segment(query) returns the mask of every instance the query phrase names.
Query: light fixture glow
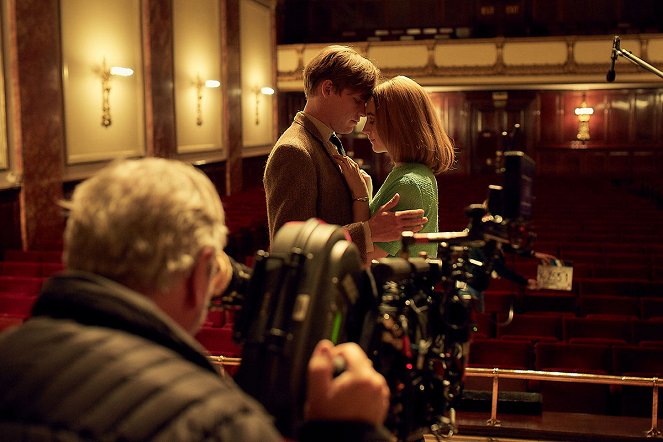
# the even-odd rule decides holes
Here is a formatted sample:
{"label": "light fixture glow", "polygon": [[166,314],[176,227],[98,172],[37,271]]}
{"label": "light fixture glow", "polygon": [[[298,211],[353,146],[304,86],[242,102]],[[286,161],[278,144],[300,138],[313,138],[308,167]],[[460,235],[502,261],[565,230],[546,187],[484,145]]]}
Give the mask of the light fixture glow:
{"label": "light fixture glow", "polygon": [[111,76],[127,77],[132,76],[134,72],[132,68],[116,66],[109,67],[108,68],[105,57],[100,68],[95,68],[95,71],[100,74],[102,82],[102,118],[101,125],[108,128],[112,123],[110,109]]}
{"label": "light fixture glow", "polygon": [[588,106],[586,102],[585,94],[583,94],[581,105],[574,110],[575,115],[577,115],[579,120],[578,127],[578,132],[576,138],[580,141],[585,142],[590,140],[589,123],[591,116],[594,112],[593,108]]}
{"label": "light fixture glow", "polygon": [[202,113],[203,88],[219,88],[221,85],[220,81],[212,79],[204,80],[201,79],[198,73],[193,83],[196,88],[196,125],[202,126],[203,122]]}
{"label": "light fixture glow", "polygon": [[127,77],[132,76],[134,72],[131,68],[116,66],[114,66],[110,68],[110,73],[111,75]]}
{"label": "light fixture glow", "polygon": [[[593,115],[594,111],[594,109],[590,107],[578,107],[580,108],[575,108],[575,114],[578,115]],[[584,102],[583,104],[586,106],[586,105]]]}
{"label": "light fixture glow", "polygon": [[259,121],[260,105],[260,95],[272,95],[276,92],[272,87],[268,86],[264,86],[260,87],[254,87],[255,99],[255,107],[256,105],[255,112],[256,110],[255,119],[255,124],[259,126],[260,120]]}

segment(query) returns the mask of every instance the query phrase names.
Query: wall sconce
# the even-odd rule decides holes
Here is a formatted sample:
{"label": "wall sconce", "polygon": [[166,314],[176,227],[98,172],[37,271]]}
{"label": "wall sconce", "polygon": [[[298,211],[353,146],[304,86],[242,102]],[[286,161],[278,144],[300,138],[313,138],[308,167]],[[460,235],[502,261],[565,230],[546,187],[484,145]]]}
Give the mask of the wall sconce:
{"label": "wall sconce", "polygon": [[198,74],[194,83],[196,87],[197,92],[196,113],[196,124],[201,127],[203,123],[202,116],[202,107],[203,91],[203,87],[208,88],[217,88],[221,85],[220,81],[216,80],[207,80],[203,81]]}
{"label": "wall sconce", "polygon": [[264,86],[260,88],[256,87],[254,91],[256,99],[256,115],[255,124],[258,125],[259,123],[259,116],[260,100],[260,96],[263,95],[272,95],[275,93],[274,89],[268,86]]}
{"label": "wall sconce", "polygon": [[588,107],[585,98],[584,93],[580,107],[575,108],[575,113],[578,117],[579,123],[578,128],[577,139],[583,142],[590,140],[589,123],[591,115],[593,115],[594,111],[593,107]]}
{"label": "wall sconce", "polygon": [[132,76],[134,72],[131,68],[115,66],[107,67],[106,60],[104,57],[100,72],[102,80],[102,126],[109,127],[112,123],[109,99],[111,88],[111,76],[116,76],[127,77]]}

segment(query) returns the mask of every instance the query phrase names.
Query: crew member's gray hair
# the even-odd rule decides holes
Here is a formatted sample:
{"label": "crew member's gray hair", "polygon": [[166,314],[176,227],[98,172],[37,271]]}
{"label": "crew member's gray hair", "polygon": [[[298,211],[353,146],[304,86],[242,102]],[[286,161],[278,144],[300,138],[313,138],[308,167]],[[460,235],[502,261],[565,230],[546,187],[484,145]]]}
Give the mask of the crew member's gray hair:
{"label": "crew member's gray hair", "polygon": [[202,249],[210,246],[216,253],[224,248],[227,236],[222,205],[215,187],[204,174],[192,166],[179,161],[156,158],[137,159],[113,163],[76,187],[70,202],[63,204],[70,210],[65,233],[64,261],[67,268],[95,273],[116,281],[141,292],[163,291],[169,289],[178,277],[184,276],[189,272]]}

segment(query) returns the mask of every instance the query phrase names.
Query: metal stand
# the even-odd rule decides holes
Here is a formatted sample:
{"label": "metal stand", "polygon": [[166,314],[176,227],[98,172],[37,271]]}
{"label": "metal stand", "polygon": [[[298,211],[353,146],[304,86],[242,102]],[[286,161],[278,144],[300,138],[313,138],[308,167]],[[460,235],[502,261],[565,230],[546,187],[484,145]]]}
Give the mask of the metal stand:
{"label": "metal stand", "polygon": [[663,78],[663,72],[642,59],[633,54],[629,51],[621,48],[620,43],[621,41],[619,36],[615,36],[613,41],[612,56],[612,66],[608,76],[608,81],[614,81],[614,62],[618,56],[622,56],[637,66],[654,74],[662,78]]}

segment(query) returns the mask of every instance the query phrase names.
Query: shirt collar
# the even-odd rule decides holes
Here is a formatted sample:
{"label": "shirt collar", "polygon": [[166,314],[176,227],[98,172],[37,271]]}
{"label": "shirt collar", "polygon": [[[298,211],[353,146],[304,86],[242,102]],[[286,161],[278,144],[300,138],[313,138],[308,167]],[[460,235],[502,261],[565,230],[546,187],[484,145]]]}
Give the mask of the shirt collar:
{"label": "shirt collar", "polygon": [[318,119],[307,113],[305,114],[315,126],[318,130],[322,136],[323,140],[328,141],[331,136],[334,132],[334,131],[321,121]]}

